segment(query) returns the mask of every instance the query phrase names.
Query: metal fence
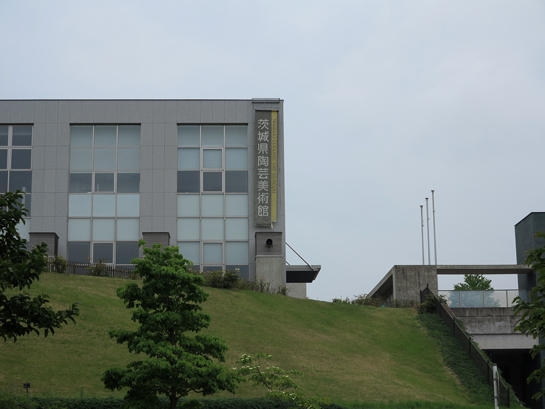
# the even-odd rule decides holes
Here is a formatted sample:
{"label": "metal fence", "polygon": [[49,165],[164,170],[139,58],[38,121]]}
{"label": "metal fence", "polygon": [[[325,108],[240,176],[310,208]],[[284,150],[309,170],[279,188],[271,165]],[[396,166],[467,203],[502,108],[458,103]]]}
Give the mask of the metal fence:
{"label": "metal fence", "polygon": [[53,272],[57,272],[76,275],[91,275],[107,277],[126,278],[124,279],[134,278],[131,268],[121,268],[114,265],[95,263],[85,263],[69,261],[68,260],[65,268],[59,268],[58,261],[57,262],[54,257],[48,259],[47,270]]}
{"label": "metal fence", "polygon": [[443,296],[447,303],[448,307],[453,308],[478,308],[501,307],[512,307],[514,298],[519,296],[523,299],[528,299],[530,290],[501,290],[479,291],[439,291],[437,295]]}
{"label": "metal fence", "polygon": [[[465,350],[477,367],[485,377],[489,385],[493,386],[493,372],[491,361],[471,340],[470,336],[459,326],[453,313],[446,308],[428,288],[420,292],[421,303],[427,300],[428,295],[433,297],[436,301],[435,312],[441,317]],[[501,378],[499,384],[500,404],[505,406],[510,407],[510,389]]]}

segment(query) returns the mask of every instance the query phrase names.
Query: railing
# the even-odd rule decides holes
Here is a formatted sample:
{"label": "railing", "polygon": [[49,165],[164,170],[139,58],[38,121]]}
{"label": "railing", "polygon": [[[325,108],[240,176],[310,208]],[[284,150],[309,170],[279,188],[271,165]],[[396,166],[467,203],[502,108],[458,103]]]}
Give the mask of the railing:
{"label": "railing", "polygon": [[480,291],[439,291],[437,295],[443,296],[447,303],[448,307],[453,308],[479,308],[502,307],[513,307],[513,299],[518,296],[524,299],[528,298],[530,290],[518,290],[502,290]]}
{"label": "railing", "polygon": [[67,274],[80,275],[91,275],[107,277],[127,278],[133,278],[132,273],[132,269],[128,268],[123,268],[113,265],[94,263],[86,263],[67,261],[67,263],[65,271],[59,271],[59,269],[55,262],[55,258],[49,258],[47,268],[48,271],[57,272],[62,272]]}
{"label": "railing", "polygon": [[[420,292],[421,303],[425,301],[428,295],[432,296],[436,301],[435,311],[444,321],[452,331],[453,336],[455,336],[477,367],[485,377],[489,385],[493,386],[493,371],[491,362],[487,356],[472,342],[470,337],[457,323],[454,314],[446,308],[428,288],[426,288]],[[500,403],[505,406],[510,407],[510,389],[501,378],[499,384]]]}

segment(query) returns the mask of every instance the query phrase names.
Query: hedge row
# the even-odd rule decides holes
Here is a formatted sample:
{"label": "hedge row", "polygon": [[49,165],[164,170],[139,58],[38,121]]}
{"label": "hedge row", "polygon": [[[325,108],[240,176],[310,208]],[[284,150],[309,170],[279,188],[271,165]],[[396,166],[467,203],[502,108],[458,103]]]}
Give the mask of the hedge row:
{"label": "hedge row", "polygon": [[[119,398],[85,398],[81,399],[59,398],[41,398],[35,397],[31,399],[37,406],[36,409],[120,409],[123,403],[123,399]],[[283,407],[277,402],[262,398],[251,398],[247,399],[237,398],[224,398],[222,399],[197,399],[203,404],[202,409],[280,409]],[[342,409],[342,407],[337,405],[328,405],[328,409]]]}

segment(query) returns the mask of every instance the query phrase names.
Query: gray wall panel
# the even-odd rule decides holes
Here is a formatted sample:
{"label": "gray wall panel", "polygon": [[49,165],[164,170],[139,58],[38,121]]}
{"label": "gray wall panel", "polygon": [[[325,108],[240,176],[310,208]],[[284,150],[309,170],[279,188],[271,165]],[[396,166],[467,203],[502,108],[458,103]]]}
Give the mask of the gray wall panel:
{"label": "gray wall panel", "polygon": [[[164,194],[153,194],[152,196],[152,200],[153,212],[152,216],[156,217],[157,216],[163,218],[165,215],[165,198]],[[155,230],[158,231],[162,231],[160,230]]]}
{"label": "gray wall panel", "polygon": [[153,124],[151,123],[142,123],[141,126],[141,146],[151,146],[153,143]]}
{"label": "gray wall panel", "polygon": [[[33,189],[32,198],[32,213],[31,218],[32,216],[32,223],[36,217],[41,217],[43,214],[43,204],[44,196],[43,192],[34,192],[34,190]],[[31,226],[32,229],[36,226]],[[40,231],[38,230],[31,230],[34,231]]]}
{"label": "gray wall panel", "polygon": [[65,123],[60,123],[58,124],[57,135],[57,144],[60,146],[69,146],[70,144],[70,127],[68,122],[63,122]]}
{"label": "gray wall panel", "polygon": [[72,123],[81,123],[82,119],[82,101],[70,101],[70,115],[69,122]]}
{"label": "gray wall panel", "polygon": [[248,123],[252,120],[250,115],[254,115],[251,107],[251,102],[249,101],[237,101],[237,123]]}
{"label": "gray wall panel", "polygon": [[[152,182],[153,184],[152,191],[155,195],[153,196],[161,196],[164,194],[165,188],[165,177],[164,170],[160,169],[162,170],[152,170]],[[159,169],[161,168],[157,168],[155,169]]]}
{"label": "gray wall panel", "polygon": [[35,193],[39,193],[44,192],[44,175],[43,168],[37,171],[33,171],[32,180],[32,190],[33,197],[32,199],[34,203],[35,197],[36,199]]}
{"label": "gray wall panel", "polygon": [[176,122],[177,114],[177,102],[172,100],[167,100],[169,101],[164,101],[164,121],[167,123],[171,122],[175,123]]}
{"label": "gray wall panel", "polygon": [[[45,148],[42,146],[34,146],[32,150],[32,166],[33,170],[38,170],[40,171],[44,169],[45,163]],[[34,179],[37,172],[33,172],[33,192],[35,189]]]}
{"label": "gray wall panel", "polygon": [[237,101],[225,101],[225,123],[236,123],[237,121]]}
{"label": "gray wall panel", "polygon": [[46,123],[46,137],[45,142],[46,146],[51,147],[55,147],[57,144],[57,138],[58,124],[56,123]]}
{"label": "gray wall panel", "polygon": [[164,230],[165,223],[164,222],[164,218],[162,217],[154,216],[150,219],[152,219],[152,231],[155,232],[163,232]]}
{"label": "gray wall panel", "polygon": [[56,188],[56,170],[52,170],[48,169],[50,170],[44,170],[43,173],[44,176],[43,181],[43,186],[44,190],[42,190],[46,193],[54,193]]}
{"label": "gray wall panel", "polygon": [[117,101],[111,101],[107,100],[106,102],[105,100],[105,122],[108,123],[118,123],[118,117],[117,113],[118,109],[118,105]]}
{"label": "gray wall panel", "polygon": [[81,114],[81,122],[84,123],[89,123],[89,124],[94,122],[94,106],[93,101],[82,101]]}
{"label": "gray wall panel", "polygon": [[164,123],[154,123],[153,126],[152,130],[153,136],[152,144],[155,146],[161,146],[161,148],[164,144],[165,138],[164,132],[165,134],[165,128]]}
{"label": "gray wall panel", "polygon": [[54,232],[55,228],[55,218],[53,217],[43,217],[42,219],[43,223],[42,227],[42,231],[47,232]]}
{"label": "gray wall panel", "polygon": [[43,226],[43,218],[39,216],[35,216],[33,213],[30,223],[30,231],[33,232],[42,232],[44,231]]}
{"label": "gray wall panel", "polygon": [[56,170],[56,191],[59,193],[67,194],[68,192],[69,174],[68,170],[61,169],[63,170]]}
{"label": "gray wall panel", "polygon": [[58,108],[58,115],[57,122],[60,124],[69,124],[70,122],[70,117],[71,105],[70,101],[62,100],[64,101],[59,101]]}
{"label": "gray wall panel", "polygon": [[[42,213],[44,217],[47,217],[48,222],[50,218],[52,222],[52,225],[54,225],[53,219],[55,215],[56,195],[54,192],[50,191],[49,192],[45,192],[43,195],[43,203],[42,210],[43,208],[43,213]],[[47,220],[44,220],[44,224],[45,222]],[[49,231],[53,231],[55,230],[51,230]],[[47,175],[46,178],[47,180]]]}
{"label": "gray wall panel", "polygon": [[58,121],[58,101],[46,101],[46,123],[56,124]]}
{"label": "gray wall panel", "polygon": [[189,102],[187,101],[177,101],[177,113],[176,122],[179,123],[187,123],[189,120]]}
{"label": "gray wall panel", "polygon": [[119,124],[123,124],[131,122],[130,121],[130,101],[118,101],[117,104],[117,115],[119,123]]}
{"label": "gray wall panel", "polygon": [[37,123],[45,123],[46,121],[46,101],[41,100],[39,101],[35,101],[34,108],[35,113],[35,117],[34,121]]}
{"label": "gray wall panel", "polygon": [[22,113],[22,122],[25,123],[33,123],[34,121],[34,101],[23,101],[22,106],[23,110]]}
{"label": "gray wall panel", "polygon": [[176,217],[165,217],[164,220],[164,227],[166,228],[163,230],[170,233],[170,245],[172,246],[177,245],[176,240],[176,231],[177,221]]}
{"label": "gray wall panel", "polygon": [[153,169],[164,169],[165,162],[164,153],[164,146],[154,146],[152,147],[153,151],[153,159],[152,165],[153,163]]}
{"label": "gray wall panel", "polygon": [[43,146],[45,145],[45,141],[46,127],[45,123],[35,123],[33,129],[33,145],[36,146]]}
{"label": "gray wall panel", "polygon": [[11,121],[10,116],[11,107],[11,102],[9,101],[0,101],[0,123],[8,123]]}
{"label": "gray wall panel", "polygon": [[154,101],[149,100],[145,100],[141,102],[142,112],[142,117],[141,121],[144,122],[153,122],[153,109]]}
{"label": "gray wall panel", "polygon": [[223,101],[212,101],[212,106],[213,116],[212,121],[215,123],[225,123],[225,102]]}
{"label": "gray wall panel", "polygon": [[201,100],[201,105],[200,122],[205,123],[212,123],[214,122],[213,113],[213,101],[207,100],[203,100],[202,102]]}
{"label": "gray wall panel", "polygon": [[[68,213],[68,195],[66,194],[56,194],[55,197],[55,213],[56,219],[62,217],[66,220],[66,216]],[[56,230],[57,234],[60,234],[57,232]]]}
{"label": "gray wall panel", "polygon": [[173,218],[173,222],[172,220],[170,221],[174,224],[174,230],[176,225],[177,209],[177,195],[174,191],[174,193],[165,193],[165,216],[168,217]]}
{"label": "gray wall panel", "polygon": [[155,123],[159,123],[163,124],[165,119],[165,101],[161,100],[157,100],[159,101],[153,101],[153,122]]}
{"label": "gray wall panel", "polygon": [[134,101],[130,101],[129,118],[129,122],[132,123],[139,123],[143,122],[142,119],[142,101],[138,100]]}
{"label": "gray wall panel", "polygon": [[152,216],[154,211],[153,206],[153,193],[142,192],[141,194],[140,192],[140,215],[143,216]]}
{"label": "gray wall panel", "polygon": [[152,230],[151,216],[141,216],[140,219],[140,233],[143,232],[151,232]]}
{"label": "gray wall panel", "polygon": [[45,149],[45,157],[44,161],[45,161],[44,169],[50,169],[48,170],[56,169],[56,160],[57,150],[55,146],[46,146]]}
{"label": "gray wall panel", "polygon": [[177,193],[177,171],[173,170],[168,170],[166,171],[165,172],[165,192],[168,193]]}
{"label": "gray wall panel", "polygon": [[141,159],[140,166],[141,170],[148,169],[152,170],[153,166],[153,147],[151,146],[143,146],[139,149],[141,149]]}
{"label": "gray wall panel", "polygon": [[15,124],[24,122],[23,121],[23,110],[22,101],[13,101],[10,105],[10,122]]}
{"label": "gray wall panel", "polygon": [[104,123],[106,119],[106,115],[105,108],[106,110],[105,101],[101,100],[97,101],[93,101],[93,122],[96,123]]}
{"label": "gray wall panel", "polygon": [[173,147],[177,146],[177,126],[175,122],[169,122],[165,123],[164,133],[165,137],[164,144],[167,146]]}
{"label": "gray wall panel", "polygon": [[191,101],[187,101],[188,103],[188,117],[187,122],[197,124],[201,122],[201,101],[197,100],[193,100]]}
{"label": "gray wall panel", "polygon": [[153,172],[150,167],[149,169],[142,169],[140,172],[140,192],[144,192],[148,193],[153,191],[153,183],[152,172]]}

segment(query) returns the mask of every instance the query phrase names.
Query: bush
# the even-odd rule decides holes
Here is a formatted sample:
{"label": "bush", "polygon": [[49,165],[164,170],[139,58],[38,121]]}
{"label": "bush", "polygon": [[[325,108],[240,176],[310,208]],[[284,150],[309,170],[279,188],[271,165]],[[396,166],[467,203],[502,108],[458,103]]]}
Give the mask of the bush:
{"label": "bush", "polygon": [[0,391],[0,409],[37,409],[35,403],[30,400],[27,396],[16,395],[5,391]]}
{"label": "bush", "polygon": [[60,256],[56,256],[51,258],[50,259],[50,270],[57,273],[61,274],[65,274],[67,270],[68,266],[68,261],[62,257]]}
{"label": "bush", "polygon": [[86,267],[88,271],[88,275],[93,276],[103,277],[108,276],[106,263],[104,263],[104,259],[99,259],[98,263],[92,263],[87,267]]}

